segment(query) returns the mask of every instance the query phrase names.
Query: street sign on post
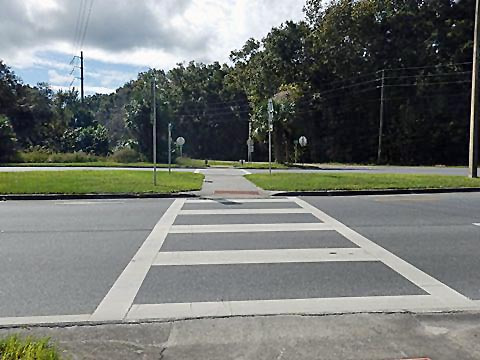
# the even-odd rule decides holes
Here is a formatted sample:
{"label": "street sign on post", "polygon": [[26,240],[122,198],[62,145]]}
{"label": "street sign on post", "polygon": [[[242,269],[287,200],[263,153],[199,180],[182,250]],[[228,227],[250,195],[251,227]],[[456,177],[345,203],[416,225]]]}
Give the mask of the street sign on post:
{"label": "street sign on post", "polygon": [[298,141],[299,141],[299,144],[303,147],[307,146],[308,142],[307,143],[307,138],[305,136],[301,136]]}
{"label": "street sign on post", "polygon": [[252,154],[254,151],[254,142],[252,138],[249,138],[246,143],[247,143],[248,155],[247,159],[249,163],[250,162],[252,161]]}
{"label": "street sign on post", "polygon": [[271,175],[271,150],[271,134],[273,130],[273,117],[274,111],[273,100],[270,98],[268,102],[268,123],[269,127],[268,131],[269,135],[269,174]]}
{"label": "street sign on post", "polygon": [[[305,136],[301,136],[298,141],[298,143],[299,143],[301,147],[306,147],[308,143],[307,138]],[[302,166],[303,164],[303,156],[302,158]]]}
{"label": "street sign on post", "polygon": [[184,156],[183,155],[183,147],[185,144],[185,139],[182,137],[178,137],[175,142],[176,144],[179,148],[180,153],[180,157]]}

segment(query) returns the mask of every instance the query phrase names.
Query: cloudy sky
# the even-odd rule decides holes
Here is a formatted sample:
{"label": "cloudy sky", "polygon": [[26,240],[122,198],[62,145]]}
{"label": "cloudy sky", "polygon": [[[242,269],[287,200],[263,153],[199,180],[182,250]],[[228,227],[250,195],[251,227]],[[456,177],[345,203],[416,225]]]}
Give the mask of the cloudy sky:
{"label": "cloudy sky", "polygon": [[[108,93],[132,79],[140,72],[152,67],[168,70],[180,62],[194,60],[208,63],[214,61],[227,62],[231,50],[240,48],[249,37],[260,39],[268,33],[272,26],[277,26],[287,20],[298,20],[303,18],[302,10],[305,0],[0,0],[0,56],[26,83],[49,82],[54,89],[68,87],[79,71],[70,64],[74,55],[79,55],[81,47],[85,52],[85,87],[87,93]],[[76,80],[73,85],[78,87],[80,81]]]}

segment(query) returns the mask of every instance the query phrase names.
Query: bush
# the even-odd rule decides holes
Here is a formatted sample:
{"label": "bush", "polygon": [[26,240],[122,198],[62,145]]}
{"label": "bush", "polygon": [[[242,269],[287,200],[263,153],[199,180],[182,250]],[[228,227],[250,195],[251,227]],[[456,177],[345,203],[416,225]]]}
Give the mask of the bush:
{"label": "bush", "polygon": [[35,149],[27,152],[23,152],[19,153],[19,162],[28,163],[82,163],[104,161],[106,158],[98,156],[87,154],[81,151],[72,153],[52,153],[46,150],[42,149]]}
{"label": "bush", "polygon": [[123,148],[116,150],[111,156],[110,154],[109,160],[120,163],[132,163],[141,161],[142,159],[140,155],[137,151],[130,148]]}
{"label": "bush", "polygon": [[51,155],[49,151],[42,149],[32,149],[32,150],[24,152],[20,152],[19,155],[19,160],[20,162],[29,163],[43,163],[48,162],[49,156]]}
{"label": "bush", "polygon": [[85,153],[81,151],[71,153],[53,153],[48,157],[48,162],[53,163],[80,163],[95,162],[102,161],[105,159],[102,157]]}
{"label": "bush", "polygon": [[186,157],[177,157],[175,161],[178,165],[186,167],[199,168],[205,167],[205,161],[203,160],[193,159]]}

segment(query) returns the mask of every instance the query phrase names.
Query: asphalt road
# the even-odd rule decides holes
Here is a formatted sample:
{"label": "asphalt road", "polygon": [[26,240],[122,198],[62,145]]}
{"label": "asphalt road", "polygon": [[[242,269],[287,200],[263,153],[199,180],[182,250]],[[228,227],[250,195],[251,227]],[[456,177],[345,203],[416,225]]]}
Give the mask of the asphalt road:
{"label": "asphalt road", "polygon": [[[468,168],[464,167],[428,167],[418,166],[414,167],[402,166],[355,166],[341,165],[335,166],[331,165],[325,166],[320,166],[316,169],[303,169],[299,168],[279,169],[273,169],[273,173],[280,172],[313,173],[323,172],[330,173],[336,173],[340,172],[347,173],[385,173],[408,174],[427,174],[468,176]],[[114,170],[151,171],[151,168],[117,168],[95,167],[46,167],[0,167],[0,172],[15,172],[38,171],[59,171],[82,170],[93,170],[97,171]],[[208,173],[208,169],[195,169],[173,168],[172,171],[186,172],[199,171]],[[244,173],[267,173],[269,169],[246,169]],[[236,173],[243,170],[233,169],[224,169],[220,171]],[[158,168],[157,171],[168,171],[168,168]],[[219,170],[219,168],[208,168],[210,169]]]}
{"label": "asphalt road", "polygon": [[68,321],[74,318],[80,321],[112,321],[146,319],[289,313],[315,313],[418,310],[422,311],[480,309],[480,225],[480,194],[440,194],[429,195],[372,196],[331,198],[218,200],[162,199],[95,201],[7,201],[0,204],[0,324]]}

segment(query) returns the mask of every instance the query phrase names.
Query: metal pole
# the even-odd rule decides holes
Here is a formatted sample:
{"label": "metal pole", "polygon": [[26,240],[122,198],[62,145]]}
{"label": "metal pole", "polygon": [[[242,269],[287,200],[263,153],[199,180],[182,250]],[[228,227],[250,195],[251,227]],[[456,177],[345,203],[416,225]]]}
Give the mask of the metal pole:
{"label": "metal pole", "polygon": [[153,106],[152,104],[153,112],[153,156],[154,172],[153,176],[154,182],[154,186],[158,185],[157,184],[157,129],[156,108],[156,84],[155,75],[153,75],[152,90],[152,94],[153,98],[152,100]]}
{"label": "metal pole", "polygon": [[384,104],[385,96],[384,98],[385,80],[385,70],[382,70],[381,95],[380,112],[379,129],[378,142],[377,163],[381,163],[382,151],[382,140],[383,135],[384,113]]}
{"label": "metal pole", "polygon": [[83,51],[81,51],[81,57],[80,55],[81,63],[80,69],[81,73],[80,79],[81,81],[81,101],[83,104],[84,100],[84,62]]}
{"label": "metal pole", "polygon": [[171,139],[172,141],[171,132],[171,124],[169,121],[168,126],[168,157],[169,173],[171,173]]}
{"label": "metal pole", "polygon": [[479,135],[478,120],[478,104],[479,82],[478,76],[479,68],[479,52],[480,28],[479,24],[480,18],[480,1],[476,0],[475,17],[475,24],[474,39],[473,58],[472,81],[470,127],[469,157],[469,177],[473,178],[477,178],[478,174],[478,163],[479,159],[478,139]]}
{"label": "metal pole", "polygon": [[271,175],[272,171],[271,167],[272,157],[272,156],[271,135],[273,126],[273,100],[271,99],[269,99],[268,106],[268,112],[269,116],[268,118],[269,128],[268,132],[269,136],[269,175]]}
{"label": "metal pole", "polygon": [[247,162],[250,163],[252,162],[251,145],[250,146],[251,137],[252,123],[253,122],[249,121],[248,135],[247,148]]}

